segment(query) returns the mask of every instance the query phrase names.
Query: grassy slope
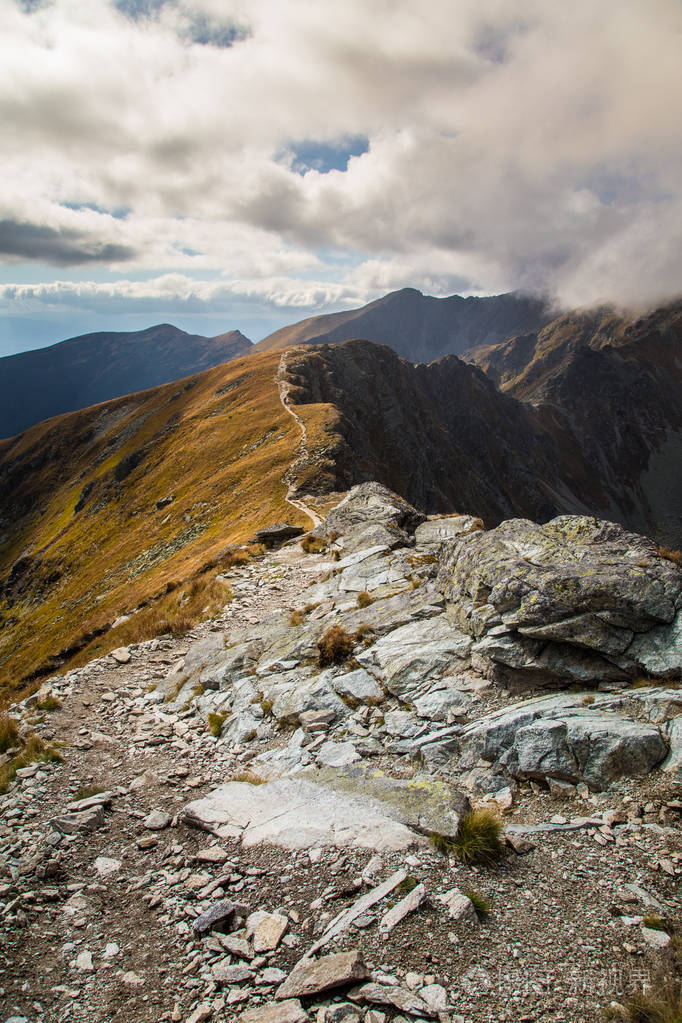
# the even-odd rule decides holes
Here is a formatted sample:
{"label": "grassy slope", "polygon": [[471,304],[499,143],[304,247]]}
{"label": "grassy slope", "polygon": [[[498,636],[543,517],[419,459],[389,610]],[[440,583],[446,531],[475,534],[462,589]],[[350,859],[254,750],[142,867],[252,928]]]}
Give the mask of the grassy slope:
{"label": "grassy slope", "polygon": [[[258,527],[285,519],[309,527],[309,519],[286,503],[282,478],[301,436],[295,421],[283,410],[274,380],[279,352],[245,357],[193,377],[46,421],[11,441],[0,442],[0,520],[12,525],[0,535],[0,583],[20,557],[27,554],[33,559],[7,601],[0,598],[0,679],[5,686],[15,687],[61,651],[147,601],[165,593],[168,584],[192,579],[227,546],[247,540]],[[121,459],[141,452],[141,462],[122,479]],[[158,511],[156,501],[173,494],[174,501]],[[89,485],[84,507],[75,513],[76,503]]]}

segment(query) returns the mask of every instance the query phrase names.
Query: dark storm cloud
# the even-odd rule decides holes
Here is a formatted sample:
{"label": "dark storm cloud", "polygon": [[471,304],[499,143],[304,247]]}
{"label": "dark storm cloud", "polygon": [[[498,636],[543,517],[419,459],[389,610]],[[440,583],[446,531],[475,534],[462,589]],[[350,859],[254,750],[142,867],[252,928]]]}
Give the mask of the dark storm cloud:
{"label": "dark storm cloud", "polygon": [[135,251],[131,246],[109,243],[102,243],[85,239],[76,232],[68,229],[56,230],[47,226],[5,219],[0,221],[0,254],[25,259],[63,266],[126,261],[135,257]]}

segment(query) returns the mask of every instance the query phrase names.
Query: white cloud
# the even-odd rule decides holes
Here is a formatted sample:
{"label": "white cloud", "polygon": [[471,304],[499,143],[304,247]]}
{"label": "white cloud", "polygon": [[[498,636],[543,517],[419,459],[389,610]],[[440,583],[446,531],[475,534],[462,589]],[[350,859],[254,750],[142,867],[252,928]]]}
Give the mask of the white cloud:
{"label": "white cloud", "polygon": [[[0,49],[0,106],[3,118],[3,181],[0,220],[22,224],[25,237],[52,242],[42,253],[85,263],[103,253],[117,272],[171,270],[216,270],[228,281],[186,297],[175,276],[176,301],[218,301],[249,286],[267,303],[306,309],[339,294],[372,295],[399,282],[431,290],[528,288],[548,292],[571,304],[609,299],[639,305],[680,293],[680,187],[682,99],[682,9],[676,0],[575,0],[569,5],[536,0],[430,0],[353,0],[325,5],[313,0],[166,0],[155,17],[129,18],[109,0],[57,0],[30,13],[7,0]],[[282,154],[300,140],[332,141],[347,136],[367,136],[369,151],[349,160],[347,171],[297,173]],[[231,47],[191,43],[201,22],[217,40],[235,23],[249,32]],[[143,300],[121,280],[109,293],[94,286],[90,301]],[[338,249],[363,264],[339,284],[337,263],[326,255]],[[27,243],[4,258],[27,258]],[[317,284],[301,278],[314,272]]]}

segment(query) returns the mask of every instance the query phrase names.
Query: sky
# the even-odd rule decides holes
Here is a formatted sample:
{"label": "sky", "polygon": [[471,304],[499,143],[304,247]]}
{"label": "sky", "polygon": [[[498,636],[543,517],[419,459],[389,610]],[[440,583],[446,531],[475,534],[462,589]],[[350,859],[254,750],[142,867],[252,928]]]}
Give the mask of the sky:
{"label": "sky", "polygon": [[253,340],[309,315],[358,306],[405,285],[433,295],[496,293],[516,289],[550,298],[564,308],[611,302],[625,308],[649,308],[682,293],[682,3],[669,0],[251,0],[0,0],[0,135],[2,146],[0,205],[0,356],[92,330],[133,330],[163,321],[209,336],[237,327]]}

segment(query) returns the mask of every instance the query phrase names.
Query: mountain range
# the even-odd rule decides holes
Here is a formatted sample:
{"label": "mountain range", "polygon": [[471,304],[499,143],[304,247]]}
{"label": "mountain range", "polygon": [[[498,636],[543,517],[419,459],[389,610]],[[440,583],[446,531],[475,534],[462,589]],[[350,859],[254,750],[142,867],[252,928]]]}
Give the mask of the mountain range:
{"label": "mountain range", "polygon": [[296,501],[305,497],[321,514],[354,484],[376,479],[431,513],[463,512],[482,517],[489,527],[507,518],[526,517],[542,521],[565,512],[587,513],[615,520],[672,548],[682,544],[682,373],[678,355],[682,341],[682,302],[637,317],[622,317],[609,310],[567,314],[494,344],[478,342],[486,333],[468,334],[466,361],[450,355],[429,364],[403,359],[390,347],[365,340],[249,349],[249,354],[184,379],[56,417],[0,443],[0,671],[13,684],[50,670],[79,651],[91,651],[119,617],[140,607],[160,606],[169,590],[190,583],[263,526],[285,520],[306,529],[313,523]]}
{"label": "mountain range", "polygon": [[10,437],[42,420],[116,397],[168,382],[222,363],[250,350],[251,343],[239,330],[233,330],[211,338],[189,334],[169,324],[160,324],[140,331],[92,333],[72,338],[48,347],[0,358],[0,437]]}

